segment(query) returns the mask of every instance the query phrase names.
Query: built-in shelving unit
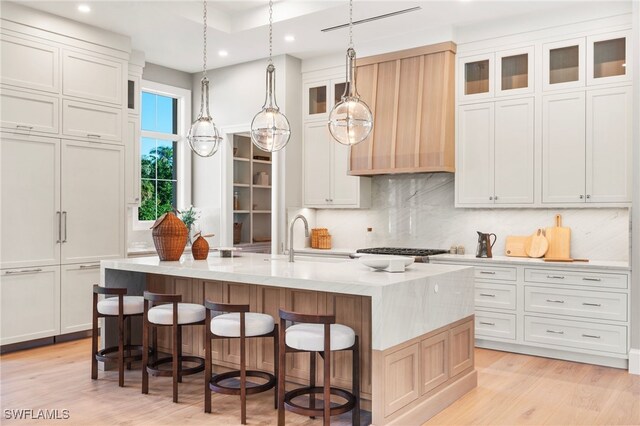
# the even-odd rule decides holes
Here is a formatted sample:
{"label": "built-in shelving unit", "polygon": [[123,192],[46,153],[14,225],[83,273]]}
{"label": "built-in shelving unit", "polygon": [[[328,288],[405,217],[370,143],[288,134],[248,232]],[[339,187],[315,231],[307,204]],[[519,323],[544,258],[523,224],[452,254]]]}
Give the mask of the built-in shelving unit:
{"label": "built-in shelving unit", "polygon": [[[253,145],[248,134],[235,134],[233,138],[233,197],[234,245],[253,251],[264,251],[269,249],[271,237],[272,159],[271,153],[263,151]],[[258,177],[261,172],[267,175],[266,182],[261,182]],[[240,238],[236,238],[236,232],[240,232]],[[238,201],[237,206],[235,201],[236,197]],[[236,229],[240,227],[240,231]]]}

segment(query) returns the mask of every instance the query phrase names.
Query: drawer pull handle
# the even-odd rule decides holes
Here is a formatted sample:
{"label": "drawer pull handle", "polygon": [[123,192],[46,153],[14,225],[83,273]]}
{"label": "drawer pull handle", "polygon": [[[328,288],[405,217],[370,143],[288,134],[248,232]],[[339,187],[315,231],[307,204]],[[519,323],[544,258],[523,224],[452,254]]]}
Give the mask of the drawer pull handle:
{"label": "drawer pull handle", "polygon": [[98,265],[80,265],[79,269],[96,269],[100,268],[100,267],[99,263]]}
{"label": "drawer pull handle", "polygon": [[5,273],[6,275],[15,274],[27,273],[42,272],[42,270],[41,268],[37,268],[35,269],[28,269],[16,271],[6,271]]}
{"label": "drawer pull handle", "polygon": [[593,278],[587,277],[583,277],[584,282],[585,281],[590,281],[599,282],[602,280],[599,278]]}
{"label": "drawer pull handle", "polygon": [[480,271],[480,274],[483,274],[494,275],[497,273],[493,271]]}
{"label": "drawer pull handle", "polygon": [[546,331],[547,333],[558,334],[563,335],[564,333],[564,331],[559,331],[547,329]]}
{"label": "drawer pull handle", "polygon": [[601,307],[601,304],[597,303],[593,303],[583,302],[582,305],[588,306]]}
{"label": "drawer pull handle", "polygon": [[484,325],[495,326],[495,323],[491,322],[489,322],[479,321],[480,324]]}
{"label": "drawer pull handle", "polygon": [[563,304],[566,302],[563,300],[558,300],[546,299],[547,302],[552,303],[558,303]]}
{"label": "drawer pull handle", "polygon": [[596,335],[582,334],[582,337],[591,338],[600,339],[601,337]]}
{"label": "drawer pull handle", "polygon": [[496,297],[496,295],[495,294],[481,293],[480,292],[480,296],[491,297]]}
{"label": "drawer pull handle", "polygon": [[16,125],[16,128],[21,129],[32,130],[33,128],[33,126],[23,125]]}
{"label": "drawer pull handle", "polygon": [[564,276],[552,275],[547,275],[547,278],[550,279],[562,279],[566,278]]}
{"label": "drawer pull handle", "polygon": [[87,137],[100,138],[101,138],[101,135],[97,134],[87,134]]}

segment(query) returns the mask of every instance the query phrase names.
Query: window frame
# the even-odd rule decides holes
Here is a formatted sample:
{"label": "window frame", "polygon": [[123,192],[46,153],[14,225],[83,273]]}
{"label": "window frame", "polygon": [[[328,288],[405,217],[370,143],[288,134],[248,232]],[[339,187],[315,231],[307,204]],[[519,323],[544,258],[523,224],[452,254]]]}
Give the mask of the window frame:
{"label": "window frame", "polygon": [[[152,93],[177,99],[177,134],[173,135],[166,133],[147,131],[140,129],[140,138],[138,142],[141,146],[143,137],[177,142],[176,147],[177,160],[175,164],[177,168],[176,203],[176,208],[180,210],[187,209],[191,204],[191,170],[192,160],[191,151],[186,140],[186,136],[191,123],[191,90],[186,89],[146,80],[142,80],[140,88],[140,99],[142,99],[142,92]],[[138,205],[133,212],[133,230],[148,230],[155,221],[142,221],[138,219]],[[137,158],[138,166],[140,168],[140,158]],[[139,177],[139,185],[142,181],[142,177]]]}

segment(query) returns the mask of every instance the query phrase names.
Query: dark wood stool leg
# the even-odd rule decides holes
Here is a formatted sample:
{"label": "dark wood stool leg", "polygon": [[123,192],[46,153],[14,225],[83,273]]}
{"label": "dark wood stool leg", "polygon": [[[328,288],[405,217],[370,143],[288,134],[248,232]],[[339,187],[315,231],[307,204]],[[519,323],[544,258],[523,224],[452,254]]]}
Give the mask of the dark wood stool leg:
{"label": "dark wood stool leg", "polygon": [[[310,365],[310,369],[309,386],[312,388],[316,386],[316,377],[317,373],[316,371],[317,365],[316,356],[316,352],[309,352]],[[316,406],[316,401],[315,394],[309,394],[309,407],[314,410]],[[315,416],[311,416],[310,419],[315,419]]]}
{"label": "dark wood stool leg", "polygon": [[359,339],[357,335],[355,338],[355,343],[353,351],[352,372],[352,391],[356,399],[355,405],[352,412],[352,424],[355,426],[360,426],[360,368],[359,345]]}
{"label": "dark wood stool leg", "polygon": [[[125,316],[126,328],[126,344],[129,348],[131,346],[131,324],[132,318],[131,316],[127,316],[126,318]],[[127,370],[131,370],[132,364],[129,360],[126,365]],[[130,349],[129,349],[129,353],[131,353]]]}
{"label": "dark wood stool leg", "polygon": [[118,327],[119,331],[118,340],[118,359],[119,381],[119,386],[124,388],[124,318],[123,313],[122,300],[120,300],[119,312],[118,319]]}
{"label": "dark wood stool leg", "polygon": [[274,408],[277,409],[278,407],[278,391],[280,382],[279,381],[279,334],[278,325],[275,323],[274,328],[273,344],[274,346],[274,375],[276,378],[276,384],[274,388]]}
{"label": "dark wood stool leg", "polygon": [[279,347],[278,352],[279,359],[278,364],[278,426],[285,426],[285,409],[284,405],[285,391],[286,388],[285,383],[286,359],[285,336],[286,322],[281,319],[280,325],[278,343]]}
{"label": "dark wood stool leg", "polygon": [[155,361],[158,359],[158,331],[157,327],[153,327],[151,328],[152,340],[152,360]]}
{"label": "dark wood stool leg", "polygon": [[[149,362],[148,356],[149,350],[149,329],[150,325],[147,318],[146,300],[145,303],[145,312],[143,318],[143,333],[142,340],[143,344],[142,359],[142,394],[148,394],[148,375],[147,366]],[[157,345],[154,345],[152,350],[156,351]]]}
{"label": "dark wood stool leg", "polygon": [[177,348],[178,354],[178,383],[182,383],[182,327],[180,326],[179,325],[178,330]]}
{"label": "dark wood stool leg", "polygon": [[[179,366],[178,346],[179,334],[179,327],[176,320],[174,323],[172,327],[173,331],[173,337],[172,360],[172,364],[173,398],[173,402],[176,403],[178,402],[178,388]],[[176,309],[174,306],[174,312]]]}
{"label": "dark wood stool leg", "polygon": [[98,295],[95,293],[93,293],[93,311],[92,328],[91,367],[91,378],[94,380],[98,378],[98,362],[96,358],[96,354],[98,351],[98,322],[97,301]]}
{"label": "dark wood stool leg", "polygon": [[205,413],[211,413],[211,391],[209,384],[212,374],[212,357],[211,350],[212,350],[210,326],[211,320],[211,314],[209,309],[207,308],[206,313],[204,334],[205,342],[205,363],[204,386],[205,386],[204,393],[204,409]]}
{"label": "dark wood stool leg", "polygon": [[246,338],[243,336],[241,336],[240,341],[240,387],[241,409],[241,424],[246,425],[246,365]]}
{"label": "dark wood stool leg", "polygon": [[331,357],[330,340],[330,324],[324,324],[324,361],[323,400],[323,409],[324,407],[323,422],[323,426],[330,426],[330,410],[331,406],[330,381],[330,361]]}

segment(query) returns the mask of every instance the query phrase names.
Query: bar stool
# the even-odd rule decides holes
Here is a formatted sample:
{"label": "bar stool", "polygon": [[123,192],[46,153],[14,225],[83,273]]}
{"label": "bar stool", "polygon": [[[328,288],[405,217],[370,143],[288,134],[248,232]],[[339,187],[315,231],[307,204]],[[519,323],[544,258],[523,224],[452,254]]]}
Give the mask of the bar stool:
{"label": "bar stool", "polygon": [[[206,314],[205,324],[210,324],[206,332],[205,353],[205,412],[211,413],[211,391],[218,393],[230,395],[240,395],[241,403],[241,423],[246,425],[246,400],[247,396],[267,391],[275,387],[274,398],[274,404],[277,409],[277,383],[276,378],[278,374],[278,328],[272,316],[266,314],[249,312],[249,305],[240,305],[217,303],[205,300]],[[233,371],[212,375],[211,339],[228,339],[230,338],[240,338],[240,370]],[[246,338],[273,337],[274,351],[274,375],[267,372],[246,369]],[[239,386],[230,386],[222,384],[226,379],[241,377]],[[247,382],[247,377],[253,377],[264,379],[264,383],[258,384]],[[219,312],[228,312],[212,318],[212,311]]]}
{"label": "bar stool", "polygon": [[[143,364],[142,377],[142,394],[148,394],[148,375],[167,377],[173,377],[173,402],[178,402],[178,383],[182,381],[182,376],[195,374],[204,370],[204,360],[201,356],[182,356],[182,327],[188,325],[204,325],[205,313],[205,307],[199,304],[189,303],[182,303],[182,296],[177,294],[158,294],[144,291],[143,344],[142,360]],[[168,357],[156,358],[150,363],[148,358],[149,338],[150,327],[154,335],[153,349],[157,354],[157,327],[168,326],[172,327],[173,342],[172,355]],[[183,368],[183,362],[196,363],[193,367]],[[160,366],[171,363],[171,370],[161,368]]]}
{"label": "bar stool", "polygon": [[[91,367],[91,378],[94,380],[98,378],[98,361],[104,362],[117,361],[119,369],[119,386],[124,387],[124,367],[126,362],[127,369],[131,370],[131,362],[141,360],[143,347],[138,345],[131,345],[131,318],[135,316],[142,316],[144,300],[142,296],[126,296],[127,288],[109,288],[93,285],[93,292],[92,350]],[[98,351],[98,318],[117,317],[118,331],[118,344]],[[99,295],[116,295],[116,297],[108,297],[99,301]]]}
{"label": "bar stool", "polygon": [[[335,323],[335,315],[310,315],[287,311],[279,309],[281,335],[279,339],[278,414],[278,425],[283,426],[285,422],[285,409],[292,412],[310,417],[323,416],[323,425],[330,426],[330,417],[352,411],[352,425],[360,425],[359,397],[360,392],[359,385],[360,380],[359,367],[359,340],[353,329],[344,325]],[[308,387],[304,387],[285,392],[286,353],[310,352],[310,383]],[[352,392],[330,386],[330,360],[332,351],[352,351]],[[320,354],[324,361],[323,366],[324,379],[322,388],[315,385],[316,353]],[[309,395],[309,406],[303,406],[293,402],[293,398]],[[315,408],[315,394],[323,394],[323,408]],[[331,406],[331,394],[346,400],[341,404]],[[297,323],[286,329],[286,321]]]}

